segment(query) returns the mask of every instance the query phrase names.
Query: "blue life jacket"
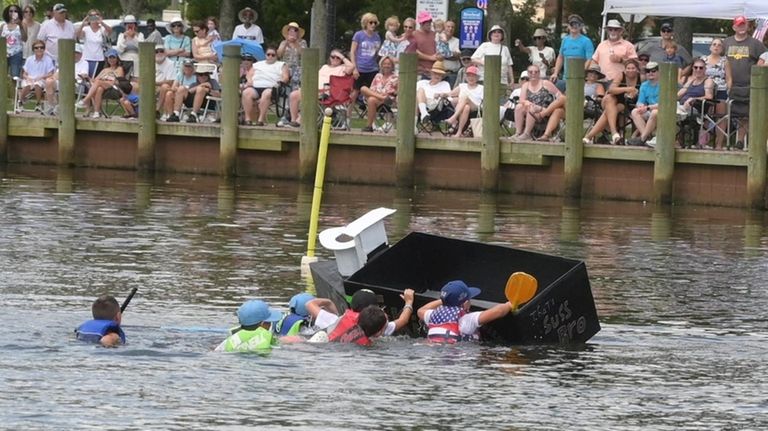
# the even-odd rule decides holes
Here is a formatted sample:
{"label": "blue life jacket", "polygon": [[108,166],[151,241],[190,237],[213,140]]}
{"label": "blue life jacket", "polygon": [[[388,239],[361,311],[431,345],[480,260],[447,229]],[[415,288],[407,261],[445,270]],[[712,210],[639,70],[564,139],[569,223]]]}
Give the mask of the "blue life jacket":
{"label": "blue life jacket", "polygon": [[286,315],[276,324],[275,329],[278,335],[282,336],[293,335],[298,334],[302,324],[308,320],[304,317],[294,313],[289,313],[291,314]]}
{"label": "blue life jacket", "polygon": [[88,320],[80,325],[75,331],[76,337],[79,340],[94,343],[99,343],[102,337],[113,332],[118,334],[123,344],[125,344],[126,340],[125,334],[120,326],[116,321],[110,320]]}

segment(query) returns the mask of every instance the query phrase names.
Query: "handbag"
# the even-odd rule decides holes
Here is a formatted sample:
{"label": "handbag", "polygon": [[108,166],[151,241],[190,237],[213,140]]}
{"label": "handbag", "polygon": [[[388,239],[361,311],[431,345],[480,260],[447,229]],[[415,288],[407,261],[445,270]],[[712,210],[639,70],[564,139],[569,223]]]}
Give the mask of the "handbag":
{"label": "handbag", "polygon": [[474,118],[470,119],[470,126],[472,130],[473,137],[478,138],[482,137],[483,129],[483,121],[482,117],[477,117],[479,118]]}

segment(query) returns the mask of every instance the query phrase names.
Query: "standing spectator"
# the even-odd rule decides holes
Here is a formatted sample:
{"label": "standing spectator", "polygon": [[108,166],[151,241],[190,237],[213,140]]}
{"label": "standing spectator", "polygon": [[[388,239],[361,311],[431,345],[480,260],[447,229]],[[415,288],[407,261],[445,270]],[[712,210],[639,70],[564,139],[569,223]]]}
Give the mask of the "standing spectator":
{"label": "standing spectator", "polygon": [[156,27],[156,21],[150,17],[146,22],[146,29],[147,33],[145,36],[145,41],[150,42],[156,45],[163,43],[163,37],[159,30]]}
{"label": "standing spectator", "polygon": [[89,76],[94,77],[100,70],[104,63],[104,41],[111,32],[111,27],[104,22],[99,11],[95,9],[91,9],[83,20],[82,24],[77,33],[77,38],[83,41],[83,59],[88,62],[89,68]]}
{"label": "standing spectator", "polygon": [[297,22],[291,22],[283,26],[281,33],[284,39],[279,45],[277,49],[277,57],[285,63],[289,67],[291,90],[299,88],[301,80],[301,56],[302,52],[307,46],[307,42],[303,38],[305,34],[305,30],[299,26]]}
{"label": "standing spectator", "polygon": [[554,66],[556,57],[554,49],[546,45],[548,34],[544,29],[539,28],[534,31],[533,35],[534,45],[526,46],[518,38],[515,42],[515,44],[521,52],[528,54],[530,63],[538,67],[539,66],[541,78],[547,78],[547,73],[550,67]]}
{"label": "standing spectator", "polygon": [[197,63],[217,63],[218,56],[212,47],[213,40],[208,36],[208,28],[203,21],[201,21],[193,24],[192,28],[195,35],[191,42],[192,48],[192,56]]}
{"label": "standing spectator", "polygon": [[57,3],[52,8],[53,18],[42,24],[38,34],[38,38],[44,41],[46,46],[46,51],[56,62],[58,57],[58,39],[75,39],[75,30],[73,25],[67,18],[67,8],[61,3]]}
{"label": "standing spectator", "polygon": [[376,32],[376,28],[379,23],[377,16],[370,12],[364,14],[361,18],[361,25],[362,29],[356,32],[353,37],[350,50],[350,59],[354,66],[353,75],[355,79],[354,90],[351,96],[352,100],[357,100],[357,96],[361,87],[366,86],[370,86],[372,81],[378,72],[377,54],[382,43],[380,35]]}
{"label": "standing spectator", "polygon": [[26,5],[23,10],[23,14],[22,27],[26,30],[27,36],[23,49],[23,58],[25,59],[33,55],[32,44],[37,40],[41,24],[35,20],[35,8],[31,5]]}
{"label": "standing spectator", "polygon": [[398,46],[405,38],[405,34],[398,34],[400,26],[399,17],[394,15],[388,18],[385,22],[385,36],[381,47],[378,53],[380,57],[395,56],[397,53]]}
{"label": "standing spectator", "polygon": [[409,17],[404,20],[403,25],[403,39],[397,46],[395,54],[392,56],[395,63],[395,73],[397,74],[399,71],[399,57],[401,53],[407,52],[409,46],[416,44],[414,34],[416,23],[415,18]]}
{"label": "standing spectator", "polygon": [[418,12],[416,20],[419,27],[413,34],[414,43],[411,44],[406,48],[406,52],[418,54],[418,72],[422,79],[430,79],[433,63],[438,60],[442,61],[443,57],[437,53],[436,44],[436,35],[432,28],[432,23],[433,19],[431,15],[427,10]]}
{"label": "standing spectator", "polygon": [[[748,34],[749,24],[745,16],[738,16],[733,21],[733,29],[735,34],[724,40],[724,51],[727,59],[726,68],[726,77],[729,97],[737,101],[743,106],[748,105],[751,79],[751,66],[756,65],[760,56],[766,51],[765,44]],[[737,147],[742,146],[743,138],[746,132],[748,118],[745,116],[740,118],[737,136]]]}
{"label": "standing spectator", "polygon": [[459,59],[461,54],[460,47],[460,41],[455,35],[456,25],[454,21],[449,20],[445,22],[444,29],[444,33],[447,40],[450,55],[445,57],[443,62],[446,70],[446,78],[451,86],[452,88],[456,82],[457,73],[461,66]]}
{"label": "standing spectator", "polygon": [[4,23],[0,24],[0,35],[6,38],[8,67],[11,75],[16,78],[20,78],[23,61],[23,49],[27,36],[26,30],[21,23],[21,8],[17,5],[10,5],[4,9],[3,14]]}
{"label": "standing spectator", "polygon": [[238,13],[238,19],[243,23],[235,27],[232,37],[234,39],[238,38],[251,40],[260,44],[264,44],[264,40],[262,30],[255,22],[258,18],[258,14],[254,10],[247,6]]}
{"label": "standing spectator", "polygon": [[123,25],[125,29],[117,38],[116,50],[120,53],[120,58],[127,75],[132,78],[139,78],[139,42],[144,41],[144,35],[138,31],[137,22],[136,18],[132,15],[126,15],[123,20]]}
{"label": "standing spectator", "polygon": [[209,37],[213,42],[220,41],[221,37],[218,28],[218,19],[213,16],[209,16],[206,20],[206,25],[208,28],[208,33]]}
{"label": "standing spectator", "polygon": [[[582,34],[583,20],[578,14],[573,14],[568,17],[569,34],[562,39],[560,49],[550,80],[556,83],[560,91],[565,91],[565,82],[564,80],[567,76],[567,60],[571,58],[583,58],[585,61],[593,57],[594,51],[594,47],[591,40]],[[558,76],[561,70],[563,70],[563,80],[559,80]],[[585,68],[589,64],[585,63]]]}
{"label": "standing spectator", "polygon": [[[668,22],[661,24],[660,31],[661,39],[659,43],[651,43],[644,45],[638,54],[646,53],[649,57],[649,61],[658,63],[660,62],[664,62],[667,55],[666,50],[667,45],[674,40],[674,30],[672,24]],[[692,58],[690,54],[686,48],[678,45],[677,54],[681,56],[683,60],[683,63],[681,75],[686,76],[690,71],[690,66]]]}
{"label": "standing spectator", "polygon": [[180,17],[174,17],[167,25],[167,29],[169,33],[164,39],[165,51],[169,59],[175,63],[177,69],[177,73],[181,72],[181,66],[183,62],[191,57],[191,39],[183,33],[188,29]]}
{"label": "standing spectator", "polygon": [[474,65],[478,66],[480,82],[484,84],[484,63],[486,55],[501,55],[501,81],[503,88],[507,89],[511,92],[514,86],[513,65],[513,61],[509,49],[503,42],[505,39],[505,31],[498,25],[492,26],[487,35],[488,41],[481,44],[475,51],[472,56],[472,61]]}
{"label": "standing spectator", "polygon": [[621,77],[624,70],[626,60],[638,58],[633,44],[623,39],[624,27],[620,24],[618,20],[612,19],[605,25],[608,32],[608,38],[600,43],[597,47],[592,57],[587,63],[588,69],[591,63],[596,63],[599,67],[601,72],[611,81]]}

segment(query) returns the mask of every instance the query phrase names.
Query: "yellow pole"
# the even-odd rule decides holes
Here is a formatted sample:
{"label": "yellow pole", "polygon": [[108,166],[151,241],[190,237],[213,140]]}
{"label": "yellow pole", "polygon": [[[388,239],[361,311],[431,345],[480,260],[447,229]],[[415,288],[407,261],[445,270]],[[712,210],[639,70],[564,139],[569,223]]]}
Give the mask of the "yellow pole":
{"label": "yellow pole", "polygon": [[314,187],[308,236],[307,254],[302,259],[301,265],[303,274],[308,268],[309,263],[317,260],[315,257],[315,249],[319,219],[319,214],[321,202],[327,155],[331,126],[331,118],[332,112],[330,108],[326,108],[322,127],[317,164],[315,175]]}

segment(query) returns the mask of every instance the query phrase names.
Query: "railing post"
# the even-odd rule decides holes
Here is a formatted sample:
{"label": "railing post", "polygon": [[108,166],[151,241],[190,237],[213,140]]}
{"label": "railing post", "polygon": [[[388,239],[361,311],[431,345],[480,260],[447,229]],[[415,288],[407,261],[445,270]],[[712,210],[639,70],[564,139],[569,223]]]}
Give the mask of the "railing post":
{"label": "railing post", "polygon": [[236,175],[236,159],[238,139],[238,114],[240,105],[239,88],[240,46],[229,45],[224,47],[223,56],[223,64],[221,78],[222,93],[220,149],[219,174],[225,177]]}
{"label": "railing post", "polygon": [[75,41],[72,39],[58,39],[58,46],[59,90],[59,107],[58,111],[59,119],[58,139],[59,161],[59,165],[64,166],[70,166],[74,164],[75,128],[75,83],[74,60],[74,49]]}
{"label": "railing post", "polygon": [[752,66],[751,73],[750,103],[749,110],[748,150],[747,181],[748,207],[761,210],[765,208],[766,176],[766,142],[768,138],[768,122],[765,115],[768,111],[768,67]]}
{"label": "railing post", "polygon": [[156,67],[155,56],[155,44],[151,42],[139,42],[139,65],[140,69],[139,78],[139,107],[138,120],[139,124],[136,169],[145,171],[154,170],[155,165],[156,121],[156,94],[155,71]]}
{"label": "railing post", "polygon": [[655,155],[653,186],[654,201],[658,203],[668,203],[672,201],[674,166],[675,160],[676,111],[678,84],[677,82],[678,70],[677,64],[664,62],[659,67],[660,80],[659,105],[657,119]]}
{"label": "railing post", "polygon": [[498,107],[501,91],[501,57],[497,55],[486,55],[484,61],[484,86],[483,105],[489,108],[482,111],[483,132],[481,139],[482,144],[481,159],[481,186],[483,191],[493,191],[497,189],[498,184],[500,157],[500,147],[499,143],[500,131],[499,111]]}
{"label": "railing post", "polygon": [[[301,64],[302,74],[300,111],[302,120],[299,131],[299,174],[301,181],[313,180],[317,161],[319,146],[318,123],[319,110],[318,103],[318,73],[320,66],[319,48],[305,48],[302,52]],[[297,121],[293,117],[290,121]]]}
{"label": "railing post", "polygon": [[[9,83],[15,83],[9,73],[4,72],[8,70],[7,51],[6,38],[0,36],[0,71],[4,71],[0,75],[0,163],[4,163],[7,161],[8,141],[8,113]],[[9,109],[15,110],[15,105]]]}
{"label": "railing post", "polygon": [[415,137],[416,96],[417,68],[417,54],[400,53],[399,61],[398,106],[397,119],[395,165],[395,175],[397,186],[412,186],[414,177]]}
{"label": "railing post", "polygon": [[564,166],[564,195],[568,198],[577,198],[581,196],[582,186],[583,163],[584,145],[582,139],[584,135],[584,78],[585,74],[584,67],[585,60],[581,58],[572,58],[567,60],[568,73],[566,79],[566,111],[565,115],[566,123]]}

